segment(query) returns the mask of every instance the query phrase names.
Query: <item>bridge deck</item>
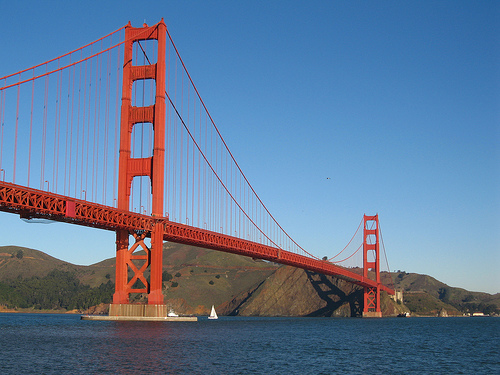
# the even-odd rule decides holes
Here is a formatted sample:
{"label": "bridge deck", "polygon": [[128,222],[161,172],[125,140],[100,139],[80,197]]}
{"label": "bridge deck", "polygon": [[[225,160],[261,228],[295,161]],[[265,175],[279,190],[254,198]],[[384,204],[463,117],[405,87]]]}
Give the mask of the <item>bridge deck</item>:
{"label": "bridge deck", "polygon": [[[101,205],[39,190],[8,183],[1,181],[0,186],[0,211],[14,213],[26,218],[40,218],[115,231],[119,229],[125,229],[130,231],[143,230],[149,232],[157,225],[163,225],[164,240],[228,252],[301,268],[323,274],[337,277],[364,287],[378,287],[376,282],[346,268],[321,260],[290,252],[285,250],[195,227],[174,222],[164,217],[155,217],[122,210],[113,207]],[[384,285],[380,285],[380,289],[394,295],[394,290]]]}

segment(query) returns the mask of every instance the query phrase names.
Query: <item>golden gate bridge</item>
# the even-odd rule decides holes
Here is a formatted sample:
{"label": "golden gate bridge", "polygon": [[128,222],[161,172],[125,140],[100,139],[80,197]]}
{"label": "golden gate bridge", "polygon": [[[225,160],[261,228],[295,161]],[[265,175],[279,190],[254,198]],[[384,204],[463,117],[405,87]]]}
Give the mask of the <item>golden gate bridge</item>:
{"label": "golden gate bridge", "polygon": [[116,272],[115,289],[110,314],[123,315],[131,293],[147,293],[150,308],[163,314],[162,271],[163,241],[171,241],[233,253],[293,266],[347,280],[364,288],[363,316],[381,316],[380,291],[394,294],[390,274],[381,271],[383,249],[378,215],[364,216],[356,232],[363,240],[352,240],[340,253],[330,259],[319,258],[303,248],[283,229],[258,196],[233,156],[206,107],[162,19],[157,25],[134,28],[129,24],[89,44],[51,60],[13,74],[0,78],[0,210],[17,214],[24,218],[41,218],[116,231]]}

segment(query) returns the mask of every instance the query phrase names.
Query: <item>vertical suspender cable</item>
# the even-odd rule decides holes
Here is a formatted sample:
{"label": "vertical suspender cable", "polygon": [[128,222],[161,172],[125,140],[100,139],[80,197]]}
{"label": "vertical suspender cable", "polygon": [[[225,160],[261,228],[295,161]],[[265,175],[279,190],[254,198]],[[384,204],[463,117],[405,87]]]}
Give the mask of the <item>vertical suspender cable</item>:
{"label": "vertical suspender cable", "polygon": [[70,123],[70,128],[69,151],[69,155],[68,178],[68,195],[71,191],[72,171],[73,149],[73,130],[74,110],[75,88],[75,71],[77,67],[73,66],[72,71],[72,77],[71,100]]}
{"label": "vertical suspender cable", "polygon": [[[79,158],[80,147],[81,143],[83,148],[83,136],[80,142],[80,112],[84,113],[84,110],[82,110],[81,96],[82,82],[82,65],[80,65],[79,79],[78,94],[78,103],[77,126],[76,152],[75,173],[75,197],[77,196],[78,180],[78,176],[79,166],[80,162],[83,166],[83,153],[81,158]],[[79,194],[81,199],[82,181],[82,176],[80,172],[80,189]],[[85,72],[86,70],[86,62],[85,64]],[[83,121],[82,123],[82,129],[83,127]],[[84,87],[84,93],[85,89]],[[84,96],[85,97],[85,92]]]}
{"label": "vertical suspender cable", "polygon": [[[172,174],[171,176],[172,171],[171,162],[172,162],[171,143],[172,133],[171,135],[172,128],[170,112],[171,113],[169,106],[166,106],[166,121],[165,144],[169,146],[167,148],[165,151],[165,181],[164,185],[165,189],[165,196],[163,213],[165,217],[169,211],[170,213],[171,188],[168,187],[171,186]],[[170,93],[170,80],[171,82],[170,73],[170,45],[168,45],[168,50],[166,58],[167,62],[167,74],[165,82],[166,87],[164,88]]]}
{"label": "vertical suspender cable", "polygon": [[[2,177],[6,175],[2,167],[3,143],[3,131],[4,127],[5,105],[5,91],[1,89],[0,98],[0,171],[4,173]],[[4,86],[6,83],[6,79],[4,79]]]}
{"label": "vertical suspender cable", "polygon": [[[93,192],[92,191],[88,191],[89,187],[89,165],[90,143],[90,133],[91,123],[90,125],[92,94],[92,86],[93,60],[89,60],[90,66],[88,81],[89,88],[88,97],[88,102],[87,124],[85,125],[86,131],[86,139],[85,172],[85,200],[92,196]],[[94,48],[91,46],[91,50]],[[90,185],[90,186],[92,190],[92,185]]]}
{"label": "vertical suspender cable", "polygon": [[[57,88],[57,99],[56,111],[55,115],[56,119],[55,123],[56,125],[54,141],[54,167],[53,178],[52,191],[57,192],[58,190],[58,180],[59,156],[60,140],[61,118],[61,114],[62,100],[61,102],[62,94],[62,79],[63,81],[62,71],[59,70],[57,74],[58,87]],[[58,68],[60,63],[60,60],[58,60]]]}
{"label": "vertical suspender cable", "polygon": [[[195,148],[193,144],[192,151],[192,170],[191,177],[192,175],[191,203],[191,214],[192,220],[191,224],[194,225],[195,220],[194,219],[195,193]],[[193,99],[193,121],[192,119],[193,127],[193,135],[196,136],[196,127],[195,102]]]}
{"label": "vertical suspender cable", "polygon": [[[189,197],[189,177],[190,167],[189,154],[190,156],[189,148],[190,142],[188,137],[186,137],[186,224],[188,224],[187,220],[188,220],[189,213],[188,215]],[[189,102],[189,88],[188,86],[187,93],[187,124],[189,124],[190,113]]]}
{"label": "vertical suspender cable", "polygon": [[82,122],[82,128],[81,137],[82,135],[81,144],[81,159],[80,176],[81,174],[80,181],[80,198],[83,198],[83,193],[85,185],[84,184],[84,180],[85,176],[84,172],[85,168],[85,131],[86,127],[85,123],[86,119],[86,109],[87,87],[87,74],[88,60],[85,63],[84,79],[83,83],[84,91],[83,95]]}
{"label": "vertical suspender cable", "polygon": [[[40,178],[40,189],[43,190],[45,169],[45,164],[46,142],[47,124],[48,98],[49,78],[48,74],[45,78],[44,106],[43,115],[43,119],[42,142],[42,151],[40,161],[41,159]],[[47,71],[47,65],[46,68]]]}
{"label": "vertical suspender cable", "polygon": [[119,100],[120,96],[119,94],[120,90],[118,77],[120,76],[120,54],[121,47],[118,47],[117,60],[116,82],[115,103],[115,126],[114,143],[114,147],[113,178],[113,206],[117,207],[117,189],[118,180],[117,182],[118,172],[118,157],[119,151],[118,147],[119,135],[119,107],[120,109]]}
{"label": "vertical suspender cable", "polygon": [[[93,177],[93,194],[93,202],[99,202],[98,197],[98,183],[99,155],[99,145],[101,141],[100,136],[100,114],[101,96],[102,74],[102,56],[101,54],[97,56],[96,67],[96,90],[95,94],[96,98],[95,100],[94,117],[94,146],[95,151],[93,153],[95,156],[95,163],[94,161],[94,155],[93,157],[92,173]],[[101,42],[101,51],[102,49],[102,40]],[[95,185],[95,192],[94,190]]]}
{"label": "vertical suspender cable", "polygon": [[[19,112],[20,92],[20,85],[18,85],[17,88],[17,92],[16,111],[15,132],[14,153],[13,174],[13,183],[17,182],[16,181],[16,177],[17,157],[17,148],[18,132]],[[19,75],[19,80],[21,80],[21,75]]]}
{"label": "vertical suspender cable", "polygon": [[[184,141],[183,132],[180,132],[180,141],[181,147],[179,155],[180,159],[179,161],[180,163],[179,169],[180,171],[179,182],[180,180],[179,193],[179,222],[182,222],[182,208],[183,178],[183,161],[184,157],[183,149]],[[181,94],[180,92],[181,98],[180,97],[181,105],[181,113],[183,113],[182,108],[183,110],[184,98],[184,93],[183,89],[184,87],[184,83],[183,76],[181,76]]]}
{"label": "vertical suspender cable", "polygon": [[[64,163],[65,161],[64,169],[63,192],[64,195],[70,195],[66,190],[68,181],[67,180],[68,162],[70,158],[68,154],[68,145],[70,133],[70,127],[69,129],[70,119],[70,100],[71,78],[71,68],[68,68],[68,92],[66,100],[67,100],[66,115],[65,143],[65,150],[64,155],[65,153]],[[70,62],[71,60],[71,54],[70,56]]]}
{"label": "vertical suspender cable", "polygon": [[[107,204],[106,196],[106,192],[108,183],[107,178],[108,155],[109,149],[108,145],[109,127],[110,95],[110,83],[111,55],[110,51],[107,52],[106,69],[106,87],[105,94],[106,92],[105,109],[105,122],[104,126],[105,128],[103,156],[103,179],[102,202],[103,204]],[[112,45],[112,36],[110,42]]]}
{"label": "vertical suspender cable", "polygon": [[[32,84],[31,105],[30,116],[30,120],[29,141],[29,146],[28,165],[28,169],[27,186],[30,187],[31,164],[32,146],[32,138],[33,122],[33,118],[34,96],[34,88],[35,82],[33,79]],[[35,73],[34,69],[33,68],[33,77]]]}

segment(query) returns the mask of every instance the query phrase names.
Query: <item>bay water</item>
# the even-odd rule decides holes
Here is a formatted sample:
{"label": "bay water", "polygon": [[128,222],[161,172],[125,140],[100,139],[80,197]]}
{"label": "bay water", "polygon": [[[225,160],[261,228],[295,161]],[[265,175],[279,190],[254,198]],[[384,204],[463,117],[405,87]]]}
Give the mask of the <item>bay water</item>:
{"label": "bay water", "polygon": [[71,314],[40,314],[2,313],[0,317],[0,374],[318,374],[396,374],[500,374],[500,318],[393,318],[371,319],[341,318],[265,318],[221,317],[215,321],[200,317],[199,322],[117,322],[80,320],[80,316]]}

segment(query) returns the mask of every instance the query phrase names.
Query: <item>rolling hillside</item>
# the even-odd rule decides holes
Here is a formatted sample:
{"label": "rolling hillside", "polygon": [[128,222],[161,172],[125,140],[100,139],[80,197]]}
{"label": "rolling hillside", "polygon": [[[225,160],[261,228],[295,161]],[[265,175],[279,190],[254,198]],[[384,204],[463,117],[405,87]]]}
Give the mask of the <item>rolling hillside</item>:
{"label": "rolling hillside", "polygon": [[[359,316],[363,291],[358,287],[338,279],[293,268],[237,255],[172,243],[164,243],[164,254],[163,283],[166,304],[181,314],[207,315],[214,304],[220,315],[274,316]],[[392,274],[396,288],[404,290],[404,304],[397,304],[383,294],[382,306],[385,317],[405,311],[411,311],[413,315],[423,315],[434,316],[444,310],[450,315],[461,315],[465,312],[485,311],[490,312],[497,311],[500,304],[500,294],[492,295],[451,287],[427,275],[398,272]],[[35,277],[40,278],[49,277],[54,269],[74,276],[81,284],[93,288],[99,288],[114,282],[115,270],[115,259],[111,258],[89,266],[81,266],[62,261],[37,250],[5,245],[0,250],[0,283],[15,280],[19,282]],[[145,301],[145,295],[131,295],[136,302]]]}
{"label": "rolling hillside", "polygon": [[104,261],[94,265],[88,266],[75,265],[50,256],[41,251],[15,246],[2,246],[0,249],[0,281],[10,280],[20,277],[24,279],[34,277],[43,277],[49,274],[49,272],[55,269],[72,273],[83,283],[92,287],[96,287],[110,280],[114,280],[114,259]]}
{"label": "rolling hillside", "polygon": [[472,313],[482,311],[489,313],[493,312],[500,307],[500,293],[492,295],[487,293],[479,292],[473,292],[460,288],[451,287],[444,283],[437,280],[431,276],[413,273],[397,272],[392,274],[395,284],[395,288],[404,290],[404,302],[412,311],[422,315],[431,315],[436,314],[443,308],[453,315],[461,315],[467,312]]}

